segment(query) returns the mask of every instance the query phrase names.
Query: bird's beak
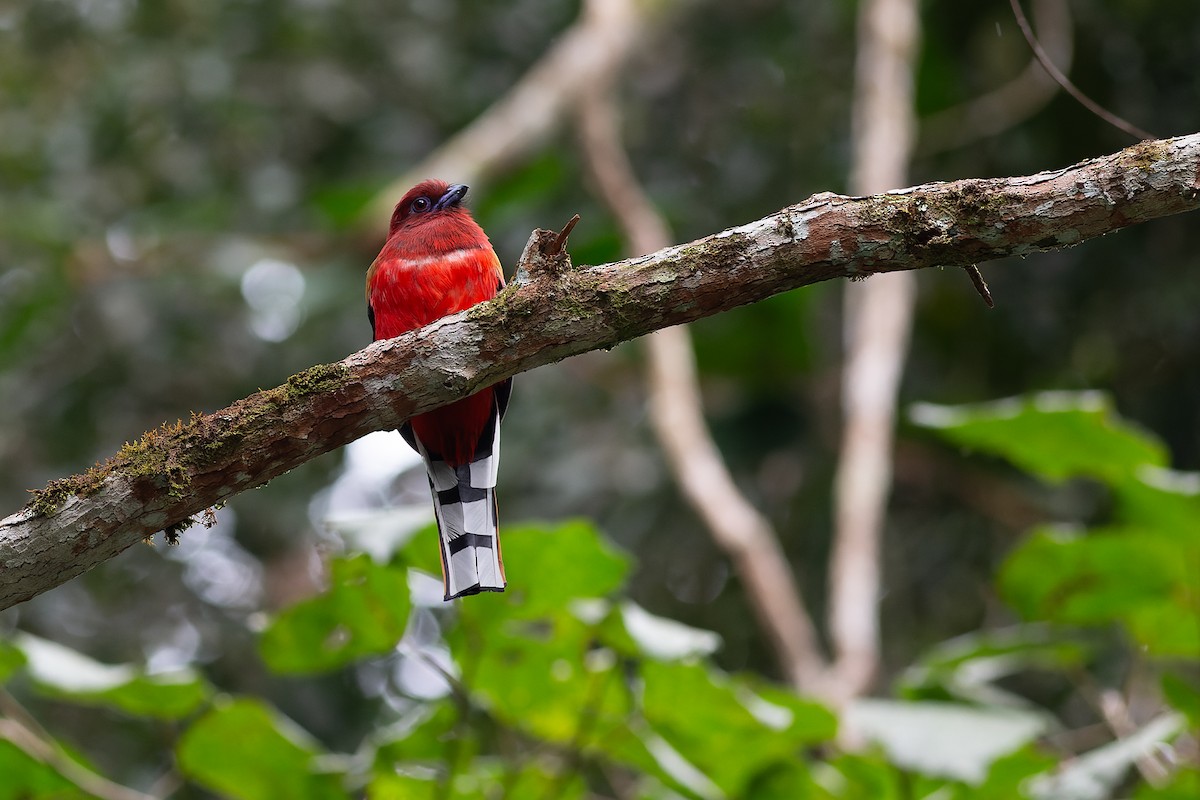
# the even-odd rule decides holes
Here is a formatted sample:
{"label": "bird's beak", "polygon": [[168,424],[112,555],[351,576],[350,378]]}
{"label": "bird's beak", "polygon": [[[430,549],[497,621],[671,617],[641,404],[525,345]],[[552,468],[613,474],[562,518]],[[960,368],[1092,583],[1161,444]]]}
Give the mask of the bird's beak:
{"label": "bird's beak", "polygon": [[461,184],[454,184],[449,187],[447,191],[434,205],[434,210],[443,210],[452,207],[457,206],[466,195],[469,187]]}

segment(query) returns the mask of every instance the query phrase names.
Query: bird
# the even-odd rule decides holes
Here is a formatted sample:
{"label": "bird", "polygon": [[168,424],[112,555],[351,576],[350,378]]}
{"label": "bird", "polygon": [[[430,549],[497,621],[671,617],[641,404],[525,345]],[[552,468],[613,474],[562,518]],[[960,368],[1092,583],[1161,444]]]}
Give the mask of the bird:
{"label": "bird", "polygon": [[[392,338],[495,297],[506,286],[501,264],[488,238],[463,203],[469,187],[428,178],[411,188],[394,208],[385,244],[366,273],[367,311],[374,341]],[[405,440],[420,454],[427,471],[438,529],[445,601],[489,591],[503,592],[506,582],[499,538],[496,490],[501,422],[511,394],[510,377],[458,401],[411,418],[398,429]]]}

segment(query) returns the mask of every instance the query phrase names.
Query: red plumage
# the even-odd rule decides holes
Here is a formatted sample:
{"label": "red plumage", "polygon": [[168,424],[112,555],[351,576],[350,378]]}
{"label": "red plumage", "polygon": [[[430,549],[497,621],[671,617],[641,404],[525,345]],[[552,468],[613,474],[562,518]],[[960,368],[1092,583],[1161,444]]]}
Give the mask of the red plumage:
{"label": "red plumage", "polygon": [[[375,340],[391,338],[494,297],[505,286],[501,266],[485,233],[460,203],[468,187],[427,179],[410,190],[395,208],[386,243],[367,272],[366,287],[368,310]],[[439,529],[446,599],[486,591],[502,591],[506,582],[500,555],[494,491],[498,460],[500,418],[507,404],[510,382],[506,380],[444,407],[412,418],[400,431],[426,462]]]}
{"label": "red plumage", "polygon": [[[505,284],[500,264],[484,231],[458,202],[439,210],[432,206],[452,188],[443,181],[426,180],[409,191],[397,206],[391,221],[388,240],[367,273],[367,299],[373,318],[375,340],[391,338],[494,297]],[[468,463],[487,420],[493,394],[490,387],[474,395],[411,420],[414,431],[427,448],[442,455],[452,465]],[[413,204],[423,198],[431,207],[426,211],[413,211]]]}

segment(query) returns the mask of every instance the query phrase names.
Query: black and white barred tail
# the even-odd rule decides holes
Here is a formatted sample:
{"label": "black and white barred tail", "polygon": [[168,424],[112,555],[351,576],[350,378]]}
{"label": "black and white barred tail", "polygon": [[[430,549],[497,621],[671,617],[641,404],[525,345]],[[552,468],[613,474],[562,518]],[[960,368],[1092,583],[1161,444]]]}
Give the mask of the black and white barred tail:
{"label": "black and white barred tail", "polygon": [[491,591],[503,591],[506,583],[498,533],[498,515],[495,492],[499,459],[500,421],[507,394],[507,390],[495,403],[470,463],[454,466],[447,463],[437,454],[431,454],[409,429],[401,431],[418,451],[425,462],[438,525],[445,600]]}

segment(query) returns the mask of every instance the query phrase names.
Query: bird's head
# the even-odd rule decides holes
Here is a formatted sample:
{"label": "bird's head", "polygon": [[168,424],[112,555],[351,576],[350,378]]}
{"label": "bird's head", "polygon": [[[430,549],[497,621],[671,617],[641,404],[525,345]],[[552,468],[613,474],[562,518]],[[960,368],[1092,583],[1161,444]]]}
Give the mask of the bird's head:
{"label": "bird's head", "polygon": [[430,179],[421,182],[408,191],[396,206],[390,222],[389,236],[403,230],[415,231],[439,220],[447,221],[454,220],[469,219],[470,215],[461,203],[469,188],[462,184],[449,184],[440,180]]}

